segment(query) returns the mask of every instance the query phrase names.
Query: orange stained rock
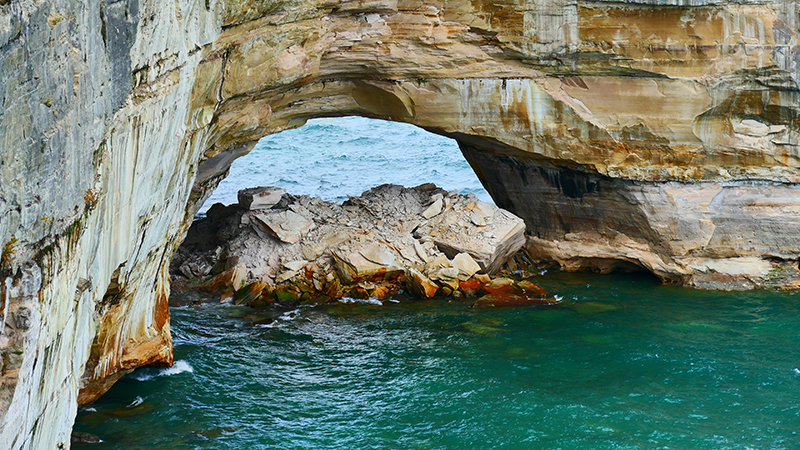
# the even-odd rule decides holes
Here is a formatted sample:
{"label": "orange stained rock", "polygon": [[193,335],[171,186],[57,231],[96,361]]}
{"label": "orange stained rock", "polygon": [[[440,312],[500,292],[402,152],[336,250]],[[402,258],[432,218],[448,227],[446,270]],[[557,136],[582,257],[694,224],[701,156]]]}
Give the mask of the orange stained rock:
{"label": "orange stained rock", "polygon": [[410,292],[415,295],[422,298],[432,298],[440,288],[438,286],[424,275],[413,269],[411,269],[406,272],[406,285]]}
{"label": "orange stained rock", "polygon": [[475,297],[480,295],[484,291],[484,287],[485,283],[475,278],[470,278],[469,280],[459,282],[459,286],[460,290],[468,297]]}
{"label": "orange stained rock", "polygon": [[503,307],[526,306],[530,306],[546,304],[552,303],[539,297],[532,297],[524,294],[504,292],[497,292],[488,294],[480,298],[473,303],[472,307],[480,308],[481,307]]}

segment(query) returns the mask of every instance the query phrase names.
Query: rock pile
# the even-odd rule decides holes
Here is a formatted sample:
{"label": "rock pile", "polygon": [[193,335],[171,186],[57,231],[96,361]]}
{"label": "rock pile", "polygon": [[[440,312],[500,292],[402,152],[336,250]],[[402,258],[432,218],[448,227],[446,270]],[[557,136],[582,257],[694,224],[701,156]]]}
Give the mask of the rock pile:
{"label": "rock pile", "polygon": [[418,297],[449,296],[483,297],[475,305],[516,304],[533,301],[546,301],[544,292],[537,288],[491,278],[524,244],[524,221],[512,214],[471,195],[461,195],[426,184],[411,188],[388,184],[379,186],[339,204],[305,196],[293,196],[278,188],[264,187],[240,191],[238,204],[227,206],[216,204],[209,209],[206,217],[195,222],[172,261],[173,285],[177,288],[198,288],[221,294],[223,301],[230,299],[240,304],[263,305],[277,300],[322,303],[344,297],[381,299],[402,289]]}

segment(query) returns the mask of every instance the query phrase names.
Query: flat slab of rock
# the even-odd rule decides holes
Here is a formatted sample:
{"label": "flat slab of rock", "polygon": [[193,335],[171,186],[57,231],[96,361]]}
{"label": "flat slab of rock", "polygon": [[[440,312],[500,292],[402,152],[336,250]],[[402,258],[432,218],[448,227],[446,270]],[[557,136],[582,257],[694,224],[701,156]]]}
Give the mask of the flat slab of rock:
{"label": "flat slab of rock", "polygon": [[444,205],[441,194],[437,194],[438,198],[433,201],[421,214],[425,219],[429,219],[439,214],[443,209]]}
{"label": "flat slab of rock", "polygon": [[350,282],[366,279],[385,274],[392,269],[397,269],[394,265],[396,257],[386,247],[370,243],[360,247],[352,245],[341,246],[335,249],[331,249],[330,252],[335,261],[335,266],[339,274],[343,281]]}
{"label": "flat slab of rock", "polygon": [[261,187],[249,188],[238,191],[238,202],[240,206],[249,210],[268,209],[278,204],[283,196],[287,192],[283,189],[278,187],[265,187]]}
{"label": "flat slab of rock", "polygon": [[494,205],[476,199],[472,201],[454,201],[446,210],[431,218],[416,229],[414,237],[421,238],[427,236],[433,239],[437,247],[450,257],[454,257],[460,253],[467,253],[479,264],[481,269],[488,273],[496,273],[509,258],[525,244],[525,225],[522,219]]}
{"label": "flat slab of rock", "polygon": [[467,253],[462,252],[456,255],[453,259],[451,263],[454,268],[458,269],[459,273],[463,275],[468,278],[478,272],[481,268],[479,264]]}
{"label": "flat slab of rock", "polygon": [[314,227],[314,223],[310,220],[299,214],[290,210],[278,211],[260,212],[254,213],[251,217],[255,219],[256,224],[262,226],[264,230],[277,237],[280,241],[291,244],[298,243],[305,234]]}

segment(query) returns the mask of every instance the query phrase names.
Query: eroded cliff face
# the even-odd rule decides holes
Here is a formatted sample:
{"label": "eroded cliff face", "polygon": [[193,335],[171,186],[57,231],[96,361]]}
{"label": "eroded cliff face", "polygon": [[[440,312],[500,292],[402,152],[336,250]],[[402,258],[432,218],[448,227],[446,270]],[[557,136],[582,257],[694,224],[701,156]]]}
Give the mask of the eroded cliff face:
{"label": "eroded cliff face", "polygon": [[92,401],[125,372],[144,363],[171,363],[167,267],[197,208],[238,156],[246,153],[261,136],[301,125],[310,117],[358,114],[412,123],[459,140],[463,152],[497,203],[524,218],[531,236],[528,251],[571,268],[593,267],[605,270],[621,263],[643,266],[667,280],[703,287],[791,286],[797,280],[800,245],[798,82],[800,2],[781,0],[593,0],[419,1],[387,0],[205,1],[0,0],[0,211],[2,347],[0,448],[65,448],[78,401]]}

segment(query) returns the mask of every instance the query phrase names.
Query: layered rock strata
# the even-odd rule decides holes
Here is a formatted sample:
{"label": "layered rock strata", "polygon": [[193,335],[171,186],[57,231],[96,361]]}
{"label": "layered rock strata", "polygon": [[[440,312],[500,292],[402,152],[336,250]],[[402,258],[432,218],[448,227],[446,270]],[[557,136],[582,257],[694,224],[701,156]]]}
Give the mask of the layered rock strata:
{"label": "layered rock strata", "polygon": [[464,152],[498,205],[523,217],[532,236],[528,249],[569,267],[608,267],[620,261],[648,268],[668,281],[709,287],[790,286],[797,280],[798,101],[800,4],[794,0],[535,0],[461,1],[382,0],[322,1],[182,0],[166,3],[149,0],[0,0],[0,244],[2,248],[0,294],[4,313],[0,448],[66,448],[80,387],[92,398],[123,372],[146,362],[171,362],[167,302],[169,260],[204,197],[215,187],[235,158],[247,153],[260,136],[303,124],[310,117],[355,114],[413,123],[458,140]]}
{"label": "layered rock strata", "polygon": [[[381,185],[339,204],[305,196],[278,195],[282,190],[274,188],[240,191],[241,203],[228,206],[217,204],[210,208],[206,217],[194,223],[172,261],[173,285],[215,291],[224,299],[256,306],[278,300],[289,300],[311,304],[325,303],[346,297],[382,299],[403,289],[419,297],[476,295],[485,292],[484,285],[525,244],[523,220],[471,195],[463,196],[428,184],[409,189],[394,185]],[[272,196],[274,204],[253,201]],[[537,292],[532,300],[540,300],[544,292]]]}

